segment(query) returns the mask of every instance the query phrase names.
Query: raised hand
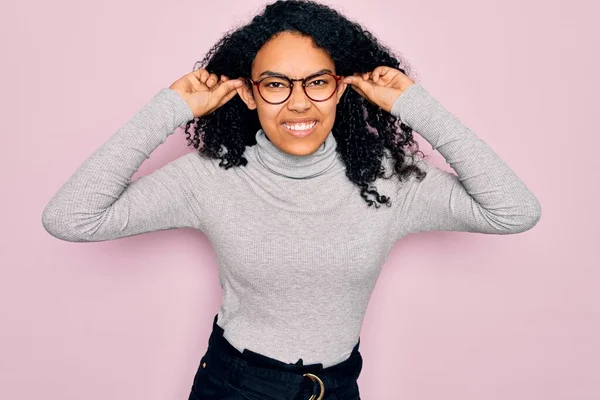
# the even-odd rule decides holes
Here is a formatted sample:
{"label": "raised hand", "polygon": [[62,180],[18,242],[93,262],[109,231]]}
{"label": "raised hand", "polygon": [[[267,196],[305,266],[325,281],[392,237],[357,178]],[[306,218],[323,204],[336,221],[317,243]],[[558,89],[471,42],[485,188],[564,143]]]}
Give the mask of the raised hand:
{"label": "raised hand", "polygon": [[343,82],[350,84],[352,88],[369,101],[387,111],[390,112],[395,101],[403,92],[407,88],[415,82],[399,70],[386,66],[379,66],[371,72],[360,74],[356,74],[344,78]]}
{"label": "raised hand", "polygon": [[220,78],[217,75],[209,73],[206,69],[200,69],[185,75],[173,83],[170,87],[183,97],[193,112],[194,118],[200,117],[211,113],[215,110],[223,105],[236,95],[236,89],[243,85],[242,79],[235,79],[231,80],[223,74]]}

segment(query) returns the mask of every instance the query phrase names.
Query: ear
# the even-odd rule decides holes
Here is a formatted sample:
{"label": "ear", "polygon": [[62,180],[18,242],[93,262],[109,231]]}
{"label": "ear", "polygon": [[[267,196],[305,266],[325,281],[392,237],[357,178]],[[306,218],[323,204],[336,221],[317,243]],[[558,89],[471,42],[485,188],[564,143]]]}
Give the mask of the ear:
{"label": "ear", "polygon": [[337,99],[336,104],[339,104],[339,102],[343,94],[347,88],[348,84],[341,82],[337,90],[337,95],[336,93]]}
{"label": "ear", "polygon": [[248,107],[251,111],[257,108],[256,102],[253,95],[252,90],[253,92],[253,85],[249,85],[246,83],[241,87],[236,89],[237,92],[240,97]]}

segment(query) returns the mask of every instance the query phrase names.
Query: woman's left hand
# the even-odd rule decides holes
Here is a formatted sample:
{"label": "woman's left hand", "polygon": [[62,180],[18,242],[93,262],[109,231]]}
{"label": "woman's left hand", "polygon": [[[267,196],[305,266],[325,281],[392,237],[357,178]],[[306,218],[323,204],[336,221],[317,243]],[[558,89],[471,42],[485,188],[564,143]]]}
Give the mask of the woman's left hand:
{"label": "woman's left hand", "polygon": [[415,83],[414,81],[400,71],[396,69],[386,66],[379,66],[371,72],[360,74],[356,74],[344,78],[342,82],[350,84],[352,88],[369,101],[390,113],[395,100],[411,85]]}

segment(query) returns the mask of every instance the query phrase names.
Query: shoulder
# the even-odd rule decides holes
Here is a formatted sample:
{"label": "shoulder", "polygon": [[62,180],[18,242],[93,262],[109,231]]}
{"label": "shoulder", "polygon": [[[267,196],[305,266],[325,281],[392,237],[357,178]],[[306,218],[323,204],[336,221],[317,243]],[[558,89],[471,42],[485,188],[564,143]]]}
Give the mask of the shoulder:
{"label": "shoulder", "polygon": [[223,168],[219,167],[220,159],[215,159],[202,155],[196,151],[192,151],[181,156],[174,161],[180,168],[184,169],[186,173],[198,175],[213,175]]}

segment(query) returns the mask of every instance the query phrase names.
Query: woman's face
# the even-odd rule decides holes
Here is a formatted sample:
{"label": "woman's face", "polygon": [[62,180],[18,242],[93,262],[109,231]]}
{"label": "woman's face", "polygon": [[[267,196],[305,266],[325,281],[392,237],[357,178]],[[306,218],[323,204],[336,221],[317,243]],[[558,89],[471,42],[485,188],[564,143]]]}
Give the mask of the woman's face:
{"label": "woman's face", "polygon": [[[304,93],[301,82],[295,81],[290,97],[282,104],[270,104],[263,99],[254,85],[251,89],[245,86],[238,89],[238,94],[251,110],[256,108],[261,126],[270,141],[282,151],[293,155],[302,156],[314,153],[326,139],[334,124],[336,113],[336,107],[347,85],[341,82],[333,96],[327,100],[319,102],[313,101]],[[294,33],[282,32],[263,46],[255,57],[250,78],[255,81],[265,76],[262,72],[269,71],[282,74],[292,79],[301,79],[320,71],[327,70],[336,73],[333,61],[325,51],[315,47],[311,38]],[[316,121],[316,125],[309,135],[300,137],[287,129],[294,120],[307,119]]]}

